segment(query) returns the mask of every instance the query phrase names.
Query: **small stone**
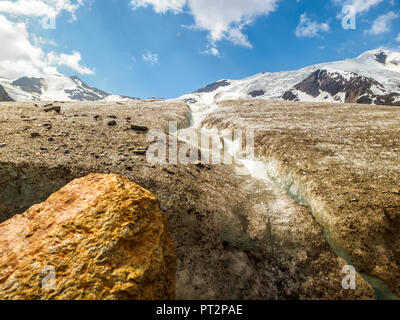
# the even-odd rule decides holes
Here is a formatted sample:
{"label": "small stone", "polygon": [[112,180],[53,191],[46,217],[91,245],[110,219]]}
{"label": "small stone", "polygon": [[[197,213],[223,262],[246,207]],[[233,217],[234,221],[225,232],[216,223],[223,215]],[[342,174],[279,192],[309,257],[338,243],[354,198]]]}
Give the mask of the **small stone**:
{"label": "small stone", "polygon": [[35,138],[40,137],[40,134],[35,132],[34,132],[30,134],[31,138]]}
{"label": "small stone", "polygon": [[117,124],[115,120],[113,120],[109,122],[106,124],[109,126],[116,126],[116,124]]}
{"label": "small stone", "polygon": [[60,113],[61,111],[61,107],[59,106],[50,106],[52,107],[48,107],[44,109],[45,112],[56,111],[54,112]]}
{"label": "small stone", "polygon": [[138,148],[140,149],[135,149],[132,151],[134,154],[143,155],[147,153],[147,148]]}
{"label": "small stone", "polygon": [[0,143],[0,148],[6,147],[8,145],[5,143]]}
{"label": "small stone", "polygon": [[205,164],[204,163],[200,161],[197,161],[193,164],[200,168],[210,169],[211,167],[209,165]]}
{"label": "small stone", "polygon": [[135,125],[131,125],[130,128],[132,130],[140,132],[148,132],[149,128],[148,130],[148,127]]}

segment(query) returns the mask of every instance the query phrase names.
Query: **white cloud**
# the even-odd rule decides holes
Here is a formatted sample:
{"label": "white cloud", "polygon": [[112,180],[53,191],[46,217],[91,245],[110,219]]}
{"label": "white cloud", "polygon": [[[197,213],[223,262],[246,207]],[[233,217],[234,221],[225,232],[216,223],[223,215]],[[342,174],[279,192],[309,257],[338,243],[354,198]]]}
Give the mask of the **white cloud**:
{"label": "white cloud", "polygon": [[399,16],[398,14],[392,11],[391,11],[386,14],[381,15],[379,16],[374,20],[370,30],[367,30],[366,33],[374,35],[383,34],[381,33],[389,32],[391,29],[392,24],[393,20],[397,19]]}
{"label": "white cloud", "polygon": [[13,78],[25,73],[29,75],[37,75],[40,69],[44,67],[44,63],[42,62],[43,52],[40,48],[33,46],[29,40],[29,36],[24,23],[13,23],[8,20],[4,16],[0,15],[0,41],[2,49],[0,51],[0,76]]}
{"label": "white cloud", "polygon": [[152,65],[160,64],[159,63],[159,55],[157,53],[153,53],[149,51],[148,51],[142,55],[142,60]]}
{"label": "white cloud", "polygon": [[78,8],[84,4],[84,0],[17,0],[15,1],[0,1],[0,12],[14,15],[23,16],[31,16],[42,17],[46,16],[51,17],[55,17],[63,11],[71,13],[74,17],[75,12]]}
{"label": "white cloud", "polygon": [[48,39],[38,36],[40,37],[34,36],[36,35],[31,35],[31,36],[34,46],[47,45],[51,46],[58,47],[57,43],[52,39]]}
{"label": "white cloud", "polygon": [[244,28],[253,22],[258,16],[265,16],[276,9],[279,0],[178,0],[130,0],[133,8],[152,6],[157,13],[163,13],[171,11],[177,14],[185,11],[193,16],[195,23],[191,28],[208,31],[209,47],[206,51],[214,55],[218,55],[217,42],[224,40],[230,41],[237,45],[248,47],[253,47],[244,33]]}
{"label": "white cloud", "polygon": [[82,61],[81,54],[75,51],[71,54],[64,54],[66,53],[57,54],[53,52],[50,52],[47,56],[47,61],[49,65],[58,66],[66,66],[77,72],[81,74],[94,74],[94,71],[93,71],[85,66],[80,65],[81,59]]}
{"label": "white cloud", "polygon": [[204,53],[208,55],[212,55],[217,57],[220,56],[220,52],[219,52],[218,48],[217,48],[214,46],[208,46],[207,50]]}
{"label": "white cloud", "polygon": [[80,66],[81,56],[77,51],[70,54],[65,53],[57,54],[53,52],[46,54],[40,46],[38,41],[31,41],[25,23],[21,22],[13,22],[9,20],[4,16],[0,14],[0,41],[1,45],[0,56],[0,76],[14,79],[23,76],[39,76],[44,73],[52,72],[53,73],[57,72],[56,66],[66,66],[79,73],[92,74],[93,71],[84,66]]}
{"label": "white cloud", "polygon": [[334,3],[341,6],[349,5],[353,6],[356,10],[357,13],[361,13],[369,11],[370,8],[384,1],[385,0],[333,0]]}
{"label": "white cloud", "polygon": [[308,18],[306,13],[305,13],[300,16],[300,21],[295,31],[296,36],[299,37],[319,37],[321,32],[327,32],[331,29],[327,23],[320,23],[313,21]]}
{"label": "white cloud", "polygon": [[154,6],[153,7],[155,12],[160,13],[164,13],[168,11],[172,11],[176,13],[181,13],[186,4],[187,0],[131,0],[131,5],[134,10],[138,8],[139,7],[147,7],[150,5]]}

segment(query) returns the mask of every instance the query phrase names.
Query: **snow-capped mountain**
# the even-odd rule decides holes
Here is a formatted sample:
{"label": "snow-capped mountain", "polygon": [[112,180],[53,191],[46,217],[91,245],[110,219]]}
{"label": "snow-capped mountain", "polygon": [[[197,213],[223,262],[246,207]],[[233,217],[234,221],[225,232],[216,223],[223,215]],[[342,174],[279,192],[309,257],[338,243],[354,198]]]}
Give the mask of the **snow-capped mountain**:
{"label": "snow-capped mountain", "polygon": [[400,52],[393,52],[386,50],[378,49],[376,50],[368,51],[354,59],[348,59],[341,61],[318,64],[294,71],[288,71],[273,73],[263,73],[241,80],[229,80],[225,79],[206,86],[190,94],[184,95],[178,99],[192,103],[208,104],[222,100],[251,99],[333,102],[344,103],[344,102],[400,106]]}
{"label": "snow-capped mountain", "polygon": [[24,77],[14,80],[12,80],[0,77],[0,101],[86,101],[96,101],[100,100],[109,101],[115,101],[134,100],[135,98],[126,97],[124,96],[112,95],[96,88],[87,85],[77,77],[69,77],[59,74],[53,75],[44,75],[41,77]]}

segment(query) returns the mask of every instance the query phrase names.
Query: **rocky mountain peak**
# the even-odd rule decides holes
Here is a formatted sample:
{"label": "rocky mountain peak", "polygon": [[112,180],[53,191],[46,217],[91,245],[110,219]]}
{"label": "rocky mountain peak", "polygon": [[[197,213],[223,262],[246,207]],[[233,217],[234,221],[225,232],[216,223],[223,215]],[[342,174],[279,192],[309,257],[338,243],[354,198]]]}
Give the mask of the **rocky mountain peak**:
{"label": "rocky mountain peak", "polygon": [[32,93],[42,94],[44,90],[43,90],[45,85],[45,81],[43,78],[27,77],[22,77],[12,82],[13,85],[18,87],[27,92]]}
{"label": "rocky mountain peak", "polygon": [[309,96],[315,99],[330,101],[332,100],[344,103],[386,104],[393,105],[400,105],[400,94],[387,92],[384,86],[373,78],[367,77],[351,72],[339,72],[324,70],[317,70],[304,80],[296,85],[291,89],[284,93],[282,99],[290,101],[300,101],[300,96],[304,97]]}
{"label": "rocky mountain peak", "polygon": [[230,85],[230,82],[227,80],[220,80],[220,81],[207,85],[200,89],[195,91],[195,93],[208,93],[214,91],[219,88],[222,87],[226,87]]}

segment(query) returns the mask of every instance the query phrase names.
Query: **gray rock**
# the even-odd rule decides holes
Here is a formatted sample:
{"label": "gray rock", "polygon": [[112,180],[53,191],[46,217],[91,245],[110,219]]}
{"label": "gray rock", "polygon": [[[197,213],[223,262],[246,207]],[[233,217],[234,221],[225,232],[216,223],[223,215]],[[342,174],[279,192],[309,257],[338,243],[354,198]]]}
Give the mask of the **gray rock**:
{"label": "gray rock", "polygon": [[55,111],[56,113],[60,113],[61,111],[61,107],[59,106],[52,106],[44,108],[45,113],[46,112]]}

